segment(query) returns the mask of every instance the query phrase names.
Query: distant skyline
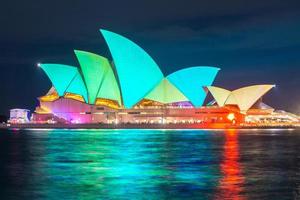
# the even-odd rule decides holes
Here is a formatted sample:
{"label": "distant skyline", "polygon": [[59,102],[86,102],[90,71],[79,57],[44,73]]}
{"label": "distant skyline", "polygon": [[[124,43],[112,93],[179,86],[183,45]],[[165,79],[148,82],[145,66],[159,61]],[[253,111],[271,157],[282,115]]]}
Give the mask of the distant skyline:
{"label": "distant skyline", "polygon": [[131,39],[144,48],[155,60],[166,75],[182,68],[193,66],[213,66],[221,68],[214,84],[231,90],[253,84],[276,84],[276,88],[271,91],[265,98],[265,102],[272,107],[300,113],[300,95],[299,91],[300,81],[300,2],[296,0],[251,1],[247,2],[229,0],[229,1],[214,0],[208,1],[197,0],[193,1],[160,1],[156,0],[146,1],[131,0],[127,1],[87,1],[55,0],[46,2],[30,0],[26,1],[12,1],[2,2],[0,9],[0,21],[2,25],[0,33],[0,65],[1,69],[0,80],[1,97],[0,113],[8,114],[8,110],[12,108],[27,108],[33,111],[38,102],[36,98],[45,94],[51,86],[51,82],[36,64],[40,62],[49,63],[60,63],[79,66],[72,50],[77,49],[94,52],[111,58],[107,47],[98,29],[102,28],[117,32]]}

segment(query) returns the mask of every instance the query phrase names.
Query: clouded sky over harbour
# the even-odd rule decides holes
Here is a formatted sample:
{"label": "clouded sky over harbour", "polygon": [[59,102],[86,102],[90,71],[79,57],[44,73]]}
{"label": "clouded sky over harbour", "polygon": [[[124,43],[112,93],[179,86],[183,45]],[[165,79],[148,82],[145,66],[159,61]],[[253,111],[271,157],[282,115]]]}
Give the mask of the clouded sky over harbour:
{"label": "clouded sky over harbour", "polygon": [[0,11],[0,21],[1,25],[0,38],[0,88],[1,92],[0,101],[0,113],[7,113],[8,109],[17,107],[34,109],[38,102],[36,98],[45,94],[52,85],[44,73],[35,64],[39,62],[70,64],[78,66],[72,49],[79,49],[93,52],[110,57],[108,49],[98,30],[102,28],[124,35],[137,43],[147,51],[157,62],[165,75],[185,67],[202,65],[222,68],[213,85],[234,89],[252,84],[277,84],[276,88],[265,97],[265,102],[273,107],[300,113],[300,76],[300,0],[276,0],[268,1],[254,0],[250,1],[232,0],[188,0],[184,1],[180,0],[165,1],[161,0],[142,1],[138,0],[119,1],[115,0],[103,1],[54,0],[50,1],[37,0],[17,1],[12,1],[1,2]]}

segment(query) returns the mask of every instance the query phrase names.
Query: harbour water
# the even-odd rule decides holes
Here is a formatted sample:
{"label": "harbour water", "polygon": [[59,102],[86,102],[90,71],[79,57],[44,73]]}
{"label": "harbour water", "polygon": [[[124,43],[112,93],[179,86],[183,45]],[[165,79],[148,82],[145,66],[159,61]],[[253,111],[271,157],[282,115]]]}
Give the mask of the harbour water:
{"label": "harbour water", "polygon": [[1,130],[0,137],[0,189],[1,199],[146,199],[252,199],[300,199],[300,130],[223,130],[215,131],[199,130],[21,130]]}

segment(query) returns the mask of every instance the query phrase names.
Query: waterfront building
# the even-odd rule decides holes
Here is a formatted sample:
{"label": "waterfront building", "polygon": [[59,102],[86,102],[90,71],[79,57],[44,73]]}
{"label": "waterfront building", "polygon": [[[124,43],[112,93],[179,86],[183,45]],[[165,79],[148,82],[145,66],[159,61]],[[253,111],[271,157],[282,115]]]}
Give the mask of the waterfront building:
{"label": "waterfront building", "polygon": [[[230,91],[212,85],[220,69],[216,67],[206,66],[195,66],[179,70],[166,76],[161,72],[160,68],[147,52],[130,40],[118,34],[104,30],[100,30],[106,42],[111,53],[112,61],[104,57],[90,52],[79,50],[74,51],[80,67],[62,64],[42,63],[37,65],[46,73],[53,85],[47,94],[39,98],[40,105],[36,109],[32,116],[32,123],[99,123],[110,124],[127,123],[150,124],[195,124],[212,125],[254,123],[264,115],[264,123],[267,115],[277,119],[275,110],[262,102],[262,97],[275,86],[273,85],[256,85]],[[208,105],[203,104],[209,91],[215,100]],[[282,114],[280,118],[284,115],[291,122],[296,119],[288,113]]]}
{"label": "waterfront building", "polygon": [[21,109],[17,108],[15,109],[11,109],[10,111],[10,115],[9,122],[14,124],[18,124],[27,123],[31,120],[29,120],[30,112],[28,109]]}

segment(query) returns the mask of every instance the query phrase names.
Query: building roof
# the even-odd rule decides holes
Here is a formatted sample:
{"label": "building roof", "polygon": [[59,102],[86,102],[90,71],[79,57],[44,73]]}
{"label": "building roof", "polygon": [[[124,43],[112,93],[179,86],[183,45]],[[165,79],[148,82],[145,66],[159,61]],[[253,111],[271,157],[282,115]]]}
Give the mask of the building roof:
{"label": "building roof", "polygon": [[259,99],[275,86],[276,85],[252,85],[254,86],[249,86],[245,87],[232,91],[227,90],[219,87],[211,86],[207,86],[207,88],[210,92],[216,101],[219,106],[230,105],[237,105],[240,109],[242,111],[246,111],[250,109]]}
{"label": "building roof", "polygon": [[116,68],[118,73],[123,100],[124,105],[126,108],[130,108],[144,98],[156,85],[160,83],[163,78],[163,75],[159,67],[149,54],[139,46],[130,40],[118,34],[102,29],[100,30],[109,48]]}
{"label": "building roof", "polygon": [[194,106],[198,107],[202,105],[206,96],[206,92],[202,86],[210,86],[213,82],[219,70],[219,68],[203,66],[192,67],[180,70],[165,77],[156,63],[146,51],[130,40],[118,34],[105,30],[100,29],[101,32],[107,44],[112,56],[115,69],[112,66],[108,59],[104,57],[90,52],[75,50],[75,54],[81,68],[72,66],[60,64],[40,64],[41,68],[45,71],[52,83],[59,96],[63,98],[66,93],[70,94],[74,94],[82,96],[86,103],[93,104],[99,99],[113,100],[126,108],[131,108],[145,98],[151,100],[157,101],[165,104],[186,101],[190,101]]}
{"label": "building roof", "polygon": [[72,66],[59,64],[40,64],[40,66],[45,72],[51,81],[57,92],[60,96],[63,96],[67,88],[73,79],[76,75],[78,71],[77,72],[77,68]]}
{"label": "building roof", "polygon": [[204,86],[211,86],[216,76],[220,69],[215,67],[202,66],[198,66],[196,67],[191,67],[180,70],[173,73],[167,76],[167,79],[179,89],[192,103],[195,107],[199,107],[202,106],[204,101],[207,94],[207,93],[204,88]]}
{"label": "building roof", "polygon": [[51,81],[55,89],[59,96],[64,96],[65,92],[70,92],[78,94],[83,96],[86,101],[87,101],[87,94],[83,81],[77,68],[73,66],[60,64],[40,64],[40,66],[45,72]]}
{"label": "building roof", "polygon": [[84,98],[84,101],[88,103],[88,93],[83,80],[79,72],[77,74],[72,81],[66,90],[66,93],[72,93],[80,95]]}
{"label": "building roof", "polygon": [[145,96],[145,99],[153,100],[161,103],[166,104],[177,102],[188,101],[187,97],[185,97],[183,93],[178,90],[170,81],[165,78],[152,90],[152,91]]}
{"label": "building roof", "polygon": [[109,60],[104,57],[97,55],[96,54],[84,51],[75,50],[75,53],[77,58],[80,65],[84,80],[88,93],[88,99],[90,104],[94,104],[101,86],[102,82],[103,81],[106,74],[110,67]]}

